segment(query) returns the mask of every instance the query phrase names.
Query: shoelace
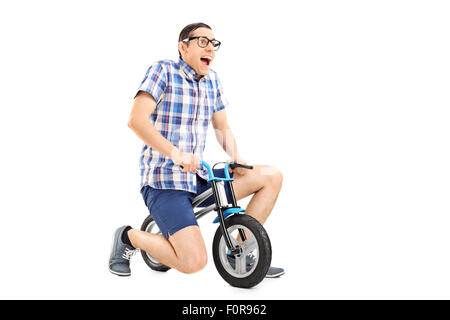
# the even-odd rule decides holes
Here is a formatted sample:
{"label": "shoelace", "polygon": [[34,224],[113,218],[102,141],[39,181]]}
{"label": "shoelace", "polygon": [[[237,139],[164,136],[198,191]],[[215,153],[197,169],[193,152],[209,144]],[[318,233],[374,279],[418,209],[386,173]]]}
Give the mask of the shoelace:
{"label": "shoelace", "polygon": [[136,252],[138,250],[134,250],[127,248],[126,249],[125,247],[124,252],[122,256],[124,259],[130,260],[132,255],[133,256]]}

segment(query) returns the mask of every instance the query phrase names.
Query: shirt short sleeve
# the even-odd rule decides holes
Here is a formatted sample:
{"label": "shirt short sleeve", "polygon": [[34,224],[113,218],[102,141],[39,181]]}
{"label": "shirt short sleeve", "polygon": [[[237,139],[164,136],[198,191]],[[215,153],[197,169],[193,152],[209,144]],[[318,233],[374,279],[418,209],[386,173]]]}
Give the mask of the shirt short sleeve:
{"label": "shirt short sleeve", "polygon": [[152,95],[156,102],[158,103],[163,95],[167,85],[167,76],[165,68],[161,62],[157,62],[150,66],[146,73],[144,78],[141,83],[137,91],[136,96],[139,91],[144,91]]}
{"label": "shirt short sleeve", "polygon": [[221,83],[218,77],[216,78],[217,86],[217,95],[216,102],[214,106],[214,112],[220,111],[221,110],[228,106],[228,102],[225,96],[224,95],[224,91]]}

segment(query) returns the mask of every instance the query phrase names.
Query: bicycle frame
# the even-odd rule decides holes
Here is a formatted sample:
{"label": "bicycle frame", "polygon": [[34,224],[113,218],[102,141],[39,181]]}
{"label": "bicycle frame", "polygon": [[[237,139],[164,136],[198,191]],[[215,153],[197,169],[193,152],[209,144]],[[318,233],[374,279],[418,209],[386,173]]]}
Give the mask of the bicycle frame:
{"label": "bicycle frame", "polygon": [[[194,213],[197,220],[213,210],[217,211],[218,216],[214,222],[219,222],[227,247],[234,256],[242,253],[240,246],[234,246],[232,242],[229,234],[225,226],[225,219],[230,215],[234,213],[244,212],[245,210],[240,208],[237,204],[233,187],[232,182],[234,179],[229,176],[229,163],[226,164],[224,168],[225,172],[225,178],[219,178],[215,177],[211,168],[206,162],[201,161],[201,164],[208,170],[209,176],[208,182],[211,182],[211,188],[194,198],[192,205],[194,209],[207,199],[213,194],[214,195],[215,203]],[[231,204],[228,203],[225,191],[225,183],[227,184],[230,191],[231,199]],[[244,231],[239,229],[239,235],[244,242],[246,238]]]}

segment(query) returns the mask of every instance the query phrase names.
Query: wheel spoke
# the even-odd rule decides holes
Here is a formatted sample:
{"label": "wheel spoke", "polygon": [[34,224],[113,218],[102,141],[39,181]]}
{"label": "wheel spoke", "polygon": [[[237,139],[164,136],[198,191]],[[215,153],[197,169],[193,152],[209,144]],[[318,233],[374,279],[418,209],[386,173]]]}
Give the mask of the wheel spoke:
{"label": "wheel spoke", "polygon": [[236,255],[236,269],[235,269],[237,273],[241,275],[242,274],[246,273],[246,256],[244,255],[240,255],[238,258]]}
{"label": "wheel spoke", "polygon": [[[258,265],[259,257],[259,248],[258,235],[256,235],[244,224],[233,224],[227,228],[228,233],[230,236],[231,245],[236,248],[240,248],[240,254],[230,257],[230,251],[225,240],[225,236],[222,235],[218,247],[220,260],[225,270],[231,275],[236,278],[246,278],[253,272]],[[242,240],[238,231],[241,230],[245,233],[246,237],[245,241]]]}

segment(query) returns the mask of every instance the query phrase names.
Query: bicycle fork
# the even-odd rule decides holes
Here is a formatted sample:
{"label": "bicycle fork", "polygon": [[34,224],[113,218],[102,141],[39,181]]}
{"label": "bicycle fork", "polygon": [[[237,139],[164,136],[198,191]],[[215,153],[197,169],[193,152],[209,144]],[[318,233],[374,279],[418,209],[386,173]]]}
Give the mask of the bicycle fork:
{"label": "bicycle fork", "polygon": [[[214,196],[216,203],[216,209],[218,216],[220,225],[226,244],[232,255],[238,255],[242,254],[242,249],[239,245],[235,246],[233,244],[229,233],[225,225],[225,219],[223,213],[224,209],[238,208],[232,184],[230,181],[212,181],[212,187]],[[229,206],[225,190],[225,186],[224,183],[227,183],[231,194],[232,206]],[[239,235],[244,242],[246,239],[245,233],[242,229],[238,229]]]}

